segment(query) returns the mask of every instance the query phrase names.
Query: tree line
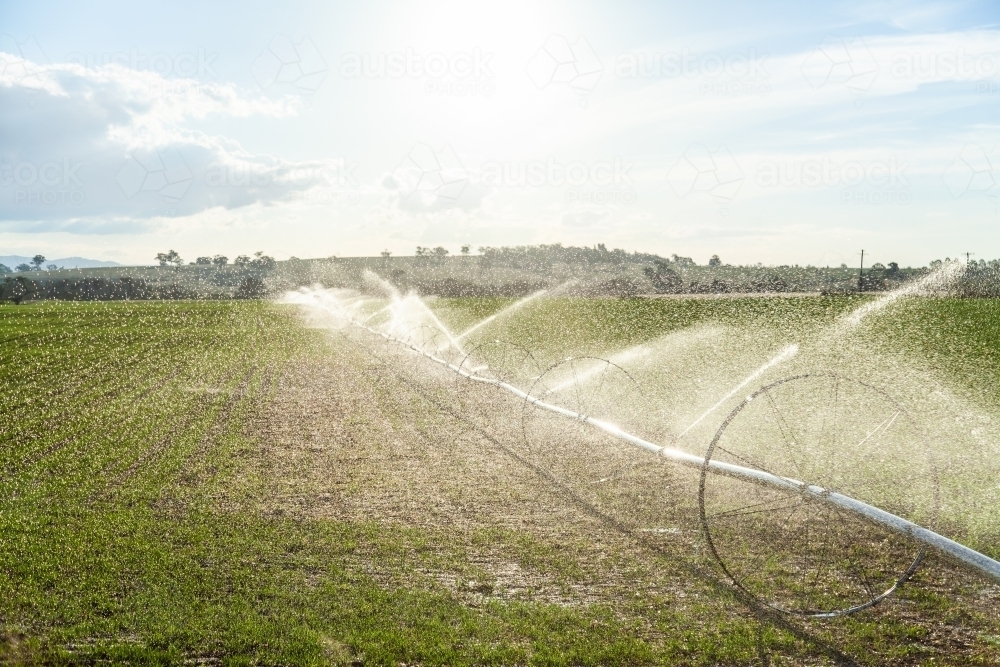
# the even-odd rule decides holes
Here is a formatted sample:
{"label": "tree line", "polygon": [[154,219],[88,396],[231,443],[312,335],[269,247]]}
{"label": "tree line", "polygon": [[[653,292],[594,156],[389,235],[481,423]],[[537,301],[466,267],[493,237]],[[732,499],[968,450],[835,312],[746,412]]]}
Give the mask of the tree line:
{"label": "tree line", "polygon": [[[246,255],[239,255],[233,260],[233,265],[239,267],[247,267],[266,270],[275,269],[276,261],[273,257],[265,255],[263,251],[257,251],[252,258]],[[176,250],[170,249],[167,253],[161,252],[156,254],[155,259],[161,267],[170,266],[180,267],[184,265],[184,261]],[[195,266],[213,266],[222,267],[228,265],[229,259],[225,255],[217,254],[213,256],[200,256],[187,264]]]}

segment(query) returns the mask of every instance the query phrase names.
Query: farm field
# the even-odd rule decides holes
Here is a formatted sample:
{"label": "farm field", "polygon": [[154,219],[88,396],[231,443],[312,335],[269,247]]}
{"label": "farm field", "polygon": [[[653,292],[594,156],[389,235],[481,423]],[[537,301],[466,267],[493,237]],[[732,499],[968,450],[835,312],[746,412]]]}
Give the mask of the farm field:
{"label": "farm field", "polygon": [[[631,453],[624,467],[611,451],[571,460],[531,446],[522,403],[487,386],[477,386],[322,309],[255,301],[40,303],[0,306],[0,422],[0,658],[7,662],[89,664],[100,661],[227,664],[927,664],[995,664],[1000,658],[1000,585],[932,552],[895,596],[860,614],[821,621],[777,613],[736,591],[707,553],[698,520],[698,471]],[[536,369],[518,378],[526,382],[569,356],[610,360],[633,377],[651,407],[641,415],[653,435],[701,456],[723,418],[743,396],[768,380],[828,368],[884,389],[919,421],[937,461],[940,530],[994,558],[1000,558],[1000,395],[1000,301],[906,298],[845,325],[869,297],[751,298],[720,299],[618,299],[540,298],[504,313],[515,299],[429,299],[426,306],[456,336],[495,314],[499,316],[460,340],[464,352],[508,340],[530,351]],[[337,296],[376,327],[387,299]],[[726,393],[793,344],[796,351],[725,402]]]}

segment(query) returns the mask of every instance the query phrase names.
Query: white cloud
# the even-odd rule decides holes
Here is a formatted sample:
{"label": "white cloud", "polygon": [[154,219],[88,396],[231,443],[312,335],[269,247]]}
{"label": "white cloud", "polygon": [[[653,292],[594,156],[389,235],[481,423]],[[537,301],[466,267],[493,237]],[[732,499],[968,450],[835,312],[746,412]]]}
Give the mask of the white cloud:
{"label": "white cloud", "polygon": [[75,64],[40,65],[11,54],[2,54],[0,77],[0,135],[7,138],[0,151],[0,223],[6,231],[71,231],[79,233],[145,232],[158,226],[158,218],[189,215],[216,207],[231,209],[253,204],[293,201],[306,192],[332,191],[349,194],[360,187],[353,173],[355,164],[343,158],[292,162],[272,155],[251,154],[229,138],[208,135],[187,125],[212,116],[228,118],[253,116],[289,117],[297,114],[299,101],[291,97],[273,100],[242,91],[231,85],[212,84],[186,79],[166,79],[153,72],[141,72],[113,65],[90,69]]}

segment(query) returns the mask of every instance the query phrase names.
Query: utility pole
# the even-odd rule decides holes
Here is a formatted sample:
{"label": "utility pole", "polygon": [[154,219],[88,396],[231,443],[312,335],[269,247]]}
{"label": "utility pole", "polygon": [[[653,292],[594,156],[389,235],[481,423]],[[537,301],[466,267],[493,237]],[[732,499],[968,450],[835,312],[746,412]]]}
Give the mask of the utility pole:
{"label": "utility pole", "polygon": [[858,291],[861,292],[863,291],[863,269],[864,255],[864,251],[862,248],[861,253],[861,259],[859,271],[858,286]]}
{"label": "utility pole", "polygon": [[967,262],[967,267],[970,263],[971,259],[971,254],[976,254],[971,252],[966,252]]}

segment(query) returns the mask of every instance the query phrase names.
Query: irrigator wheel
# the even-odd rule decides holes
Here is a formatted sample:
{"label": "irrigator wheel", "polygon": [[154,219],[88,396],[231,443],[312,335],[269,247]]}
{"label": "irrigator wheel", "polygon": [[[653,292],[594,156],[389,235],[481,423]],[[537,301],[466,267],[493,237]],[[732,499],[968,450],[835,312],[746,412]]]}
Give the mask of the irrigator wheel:
{"label": "irrigator wheel", "polygon": [[884,600],[912,575],[924,555],[922,546],[895,532],[816,497],[712,472],[708,462],[723,462],[756,469],[846,495],[933,529],[938,510],[937,476],[924,435],[912,417],[884,391],[872,385],[831,373],[810,373],[783,379],[759,388],[736,407],[718,429],[708,449],[701,474],[699,496],[701,522],[709,552],[735,586],[763,604],[783,612],[816,617],[830,617],[858,612]]}
{"label": "irrigator wheel", "polygon": [[437,327],[429,324],[416,324],[404,330],[397,338],[404,344],[410,369],[414,370],[429,362],[424,355],[430,355],[451,362],[456,355],[456,353],[447,335]]}
{"label": "irrigator wheel", "polygon": [[474,377],[481,378],[496,382],[503,382],[526,391],[540,374],[540,366],[530,350],[516,343],[501,339],[496,339],[483,342],[470,349],[458,365],[462,371]]}
{"label": "irrigator wheel", "polygon": [[467,353],[455,363],[461,372],[451,373],[451,399],[454,405],[468,415],[473,415],[482,428],[509,442],[512,436],[516,443],[521,433],[521,401],[506,388],[499,387],[497,383],[504,383],[521,391],[526,391],[540,374],[539,365],[530,350],[516,343],[501,339],[493,339],[480,342],[469,349]]}
{"label": "irrigator wheel", "polygon": [[[633,445],[621,441],[580,420],[553,413],[525,400],[522,413],[522,427],[527,452],[532,459],[562,481],[591,488],[597,492],[612,495],[628,492],[627,480],[637,463],[651,456]],[[575,357],[552,365],[535,380],[528,392],[532,397],[575,413],[610,423],[638,436],[653,440],[659,436],[650,432],[651,406],[638,384],[628,372],[608,360],[594,357]]]}

